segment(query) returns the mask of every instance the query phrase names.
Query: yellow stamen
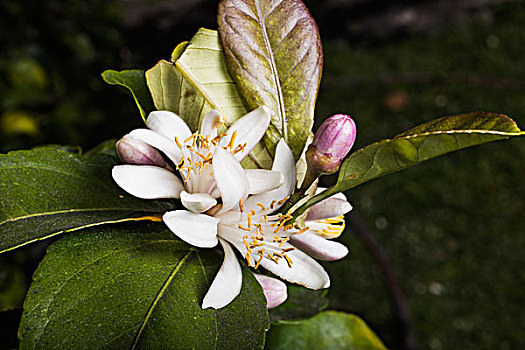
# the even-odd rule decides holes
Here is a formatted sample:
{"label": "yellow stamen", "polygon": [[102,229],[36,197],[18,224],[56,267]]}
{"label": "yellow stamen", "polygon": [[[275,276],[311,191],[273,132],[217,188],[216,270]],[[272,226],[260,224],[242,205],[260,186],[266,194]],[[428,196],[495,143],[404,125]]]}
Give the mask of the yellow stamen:
{"label": "yellow stamen", "polygon": [[232,135],[229,143],[227,147],[230,147],[228,148],[233,149],[235,140],[237,135],[237,131],[234,131]]}
{"label": "yellow stamen", "polygon": [[242,203],[242,199],[239,199],[239,206],[241,213],[244,213],[244,208]]}
{"label": "yellow stamen", "polygon": [[270,208],[273,209],[274,209],[275,203],[276,205],[276,200],[272,200],[271,205],[270,203]]}
{"label": "yellow stamen", "polygon": [[277,264],[278,264],[278,260],[276,260],[273,256],[268,253],[267,256],[269,258],[275,262]]}
{"label": "yellow stamen", "polygon": [[265,206],[261,203],[255,203],[262,208],[260,209],[262,210],[266,210]]}
{"label": "yellow stamen", "polygon": [[264,252],[264,249],[259,250],[258,252],[260,255],[260,257],[256,263],[255,267],[253,268],[257,269],[262,260],[264,255],[263,256]]}
{"label": "yellow stamen", "polygon": [[287,263],[290,268],[292,267],[292,263],[293,263],[292,261],[288,256],[284,255],[285,260],[286,258]]}
{"label": "yellow stamen", "polygon": [[279,247],[283,247],[282,246],[289,238],[289,236],[287,236],[280,242]]}
{"label": "yellow stamen", "polygon": [[290,248],[286,248],[282,250],[284,253],[295,250],[295,248],[293,247],[288,247]]}
{"label": "yellow stamen", "polygon": [[299,231],[293,234],[300,234],[305,232],[310,229],[308,228],[310,227],[306,227],[304,228]]}
{"label": "yellow stamen", "polygon": [[175,136],[175,141],[177,145],[181,150],[183,147],[179,141],[177,136]]}
{"label": "yellow stamen", "polygon": [[238,224],[238,228],[242,229],[243,230],[251,232],[251,229],[243,227],[241,224]]}
{"label": "yellow stamen", "polygon": [[251,228],[251,221],[252,217],[251,213],[249,214],[248,215],[248,228]]}
{"label": "yellow stamen", "polygon": [[264,220],[261,222],[266,223],[268,219],[268,218],[266,214],[264,214]]}

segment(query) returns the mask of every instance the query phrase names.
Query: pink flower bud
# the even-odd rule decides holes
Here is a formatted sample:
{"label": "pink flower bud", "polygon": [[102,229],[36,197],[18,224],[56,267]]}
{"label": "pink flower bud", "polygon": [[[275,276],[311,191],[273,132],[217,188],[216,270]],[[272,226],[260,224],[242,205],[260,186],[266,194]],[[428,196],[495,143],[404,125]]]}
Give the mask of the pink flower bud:
{"label": "pink flower bud", "polygon": [[267,308],[271,309],[276,307],[283,303],[287,298],[287,287],[285,283],[277,279],[263,275],[258,274],[254,273],[254,276],[261,286],[264,294],[267,301]]}
{"label": "pink flower bud", "polygon": [[342,161],[353,146],[356,136],[356,127],[355,123],[349,115],[337,114],[325,120],[314,136],[314,140],[307,150],[306,159],[309,167],[316,169],[319,174],[331,174],[337,171]]}
{"label": "pink flower bud", "polygon": [[148,144],[140,140],[134,138],[128,135],[124,135],[115,145],[117,153],[122,162],[127,164],[148,165],[153,165],[172,170],[172,168],[165,159],[160,152]]}

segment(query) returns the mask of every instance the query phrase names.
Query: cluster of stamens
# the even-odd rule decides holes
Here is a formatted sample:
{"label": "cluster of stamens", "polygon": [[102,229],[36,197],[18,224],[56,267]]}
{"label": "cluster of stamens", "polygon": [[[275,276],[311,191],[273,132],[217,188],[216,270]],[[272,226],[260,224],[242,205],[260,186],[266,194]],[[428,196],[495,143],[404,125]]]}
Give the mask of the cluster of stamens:
{"label": "cluster of stamens", "polygon": [[[195,155],[194,157],[190,156],[182,157],[176,167],[181,173],[186,172],[186,175],[183,175],[184,179],[184,183],[188,181],[192,172],[200,176],[207,166],[212,163],[213,155],[214,150],[222,139],[228,135],[225,133],[221,133],[211,139],[209,135],[203,135],[196,132],[181,142],[176,135],[174,141],[180,149],[189,151]],[[235,147],[235,140],[237,136],[237,130],[232,133],[228,144],[222,148],[227,150],[233,155],[234,155],[245,150],[247,143],[239,144]],[[225,120],[221,117],[218,123],[214,125],[214,129],[218,129],[225,125]],[[213,175],[212,171],[210,171],[210,175]]]}
{"label": "cluster of stamens", "polygon": [[[278,265],[280,259],[284,259],[289,267],[292,268],[293,262],[287,253],[296,249],[293,247],[282,247],[289,239],[289,234],[283,235],[284,232],[294,228],[294,224],[285,224],[293,217],[288,214],[279,214],[270,216],[263,214],[263,220],[257,223],[253,218],[257,214],[255,210],[251,209],[247,214],[246,227],[239,223],[238,228],[250,233],[243,236],[243,242],[247,251],[245,257],[249,267],[258,268],[264,257],[266,257]],[[271,240],[272,243],[277,243],[280,251],[276,252],[269,252],[263,247]],[[273,200],[268,208],[273,210],[277,206],[281,206],[290,197],[286,197],[279,201]],[[261,203],[255,204],[260,208],[259,212],[268,209]],[[239,206],[241,213],[246,212],[240,199]],[[304,232],[310,228],[306,227],[292,234],[299,234]],[[259,256],[257,260],[252,259],[252,255]],[[267,223],[265,232],[262,225]],[[276,249],[272,246],[272,250]],[[269,227],[271,232],[268,232]]]}
{"label": "cluster of stamens", "polygon": [[335,238],[339,237],[345,228],[345,224],[344,215],[339,216],[315,221],[322,224],[326,224],[329,225],[321,230],[314,230],[318,235],[329,238]]}

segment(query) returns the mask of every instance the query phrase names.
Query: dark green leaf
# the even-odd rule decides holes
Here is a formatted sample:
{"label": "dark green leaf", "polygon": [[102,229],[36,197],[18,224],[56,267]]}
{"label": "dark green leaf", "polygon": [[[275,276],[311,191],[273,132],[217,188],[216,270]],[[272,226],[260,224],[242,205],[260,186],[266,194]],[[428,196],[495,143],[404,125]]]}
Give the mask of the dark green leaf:
{"label": "dark green leaf", "polygon": [[312,290],[296,285],[288,285],[288,297],[285,302],[276,308],[269,310],[270,317],[270,321],[273,322],[284,320],[293,320],[302,319],[313,316],[325,309],[328,305],[327,290]]}
{"label": "dark green leaf", "polygon": [[248,268],[243,267],[243,286],[240,294],[230,305],[218,310],[200,308],[202,300],[222,262],[222,255],[215,249],[198,250],[176,239],[174,235],[161,224],[135,225],[130,224],[85,230],[76,235],[66,236],[51,246],[36,273],[25,302],[20,331],[21,348],[64,349],[251,349],[263,347],[266,329],[269,325],[265,298],[259,285]]}
{"label": "dark green leaf", "polygon": [[267,0],[222,0],[219,6],[218,22],[221,40],[229,69],[250,107],[265,105],[273,112],[271,125],[267,131],[266,144],[272,151],[281,137],[288,143],[296,158],[299,159],[312,128],[315,103],[320,82],[323,58],[320,38],[315,22],[304,4],[298,0],[271,1]]}
{"label": "dark green leaf", "polygon": [[418,164],[427,160],[461,149],[493,141],[504,139],[515,136],[525,135],[517,126],[513,120],[504,115],[484,112],[474,112],[467,114],[443,117],[420,125],[391,139],[382,140],[364,147],[350,155],[342,164],[336,185],[313,197],[306,203],[294,212],[294,217],[298,216],[311,206],[335,194],[357,186],[368,181]]}
{"label": "dark green leaf", "polygon": [[365,322],[355,315],[347,314],[341,312],[327,311],[319,314],[309,319],[297,322],[289,322],[273,325],[268,333],[266,348],[274,350],[285,349],[292,349],[296,350],[309,349],[342,349],[363,350],[386,349],[381,341],[365,323]]}
{"label": "dark green leaf", "polygon": [[[247,113],[247,108],[238,90],[237,85],[228,72],[219,40],[218,33],[212,30],[201,28],[189,43],[181,43],[175,49],[172,55],[172,62],[162,60],[155,66],[146,72],[146,78],[156,109],[161,110],[168,110],[177,114],[187,123],[191,130],[196,131],[199,127],[206,113],[212,109],[220,110],[226,121],[226,125],[230,125],[238,119]],[[272,168],[272,159],[262,143],[260,143],[243,162],[243,166],[251,168]]]}
{"label": "dark green leaf", "polygon": [[125,70],[123,71],[107,70],[102,73],[103,80],[109,84],[122,86],[130,91],[136,103],[142,117],[145,120],[149,112],[153,110],[153,102],[147,87],[145,75],[144,71],[140,70]]}
{"label": "dark green leaf", "polygon": [[137,199],[120,190],[111,177],[111,170],[115,162],[115,157],[103,156],[92,159],[50,148],[40,148],[35,150],[10,152],[6,155],[0,155],[0,253],[32,242],[50,237],[61,233],[99,224],[135,220],[140,217],[164,212],[171,207],[168,203]]}
{"label": "dark green leaf", "polygon": [[108,155],[114,157],[118,157],[115,147],[115,145],[117,141],[116,139],[111,139],[101,143],[84,153],[84,156],[91,158],[93,158],[102,155]]}

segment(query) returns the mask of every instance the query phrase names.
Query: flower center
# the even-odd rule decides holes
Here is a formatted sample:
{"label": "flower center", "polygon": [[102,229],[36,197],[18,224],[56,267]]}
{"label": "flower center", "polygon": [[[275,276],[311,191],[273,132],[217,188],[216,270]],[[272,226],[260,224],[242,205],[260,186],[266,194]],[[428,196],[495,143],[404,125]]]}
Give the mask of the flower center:
{"label": "flower center", "polygon": [[[206,167],[212,163],[214,151],[224,137],[228,135],[227,133],[221,133],[210,140],[210,135],[205,135],[195,132],[184,140],[179,140],[177,136],[173,139],[177,145],[186,155],[182,157],[180,161],[176,166],[182,175],[184,182],[188,181],[192,173],[199,176],[206,170]],[[222,148],[228,150],[232,155],[245,150],[247,143],[235,145],[235,140],[237,136],[237,130],[231,134],[228,144]],[[221,116],[216,124],[213,125],[213,129],[217,131],[221,127],[225,124],[224,120]],[[210,169],[210,176],[214,173]]]}
{"label": "flower center", "polygon": [[[266,257],[277,264],[282,260],[286,261],[287,265],[291,268],[293,264],[292,260],[286,253],[297,249],[286,244],[291,234],[299,234],[304,232],[309,229],[308,226],[297,232],[285,232],[294,228],[293,224],[286,225],[286,222],[292,217],[288,214],[284,215],[280,213],[270,216],[259,213],[268,209],[261,203],[256,203],[259,208],[257,212],[252,209],[247,213],[246,225],[239,223],[237,227],[242,230],[248,232],[243,238],[243,244],[245,245],[247,252],[245,256],[248,266],[258,268],[264,257]],[[282,205],[289,197],[285,197],[279,201],[273,200],[270,205],[269,209]],[[239,206],[241,213],[246,212],[240,199]]]}

